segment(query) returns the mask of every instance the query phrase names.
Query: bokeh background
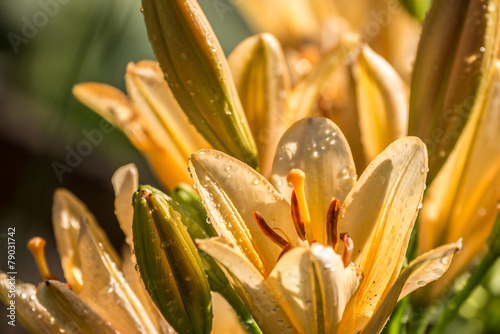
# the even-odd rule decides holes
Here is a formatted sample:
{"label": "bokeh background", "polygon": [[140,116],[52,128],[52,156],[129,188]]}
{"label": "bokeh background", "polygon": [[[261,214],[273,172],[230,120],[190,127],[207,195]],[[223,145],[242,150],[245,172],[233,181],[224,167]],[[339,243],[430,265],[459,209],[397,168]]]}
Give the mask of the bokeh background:
{"label": "bokeh background", "polygon": [[[118,167],[131,162],[136,164],[139,170],[141,183],[158,186],[144,159],[118,130],[105,134],[101,143],[92,147],[92,151],[75,167],[58,178],[53,166],[55,162],[64,164],[68,152],[86,139],[82,131],[98,129],[101,118],[75,100],[71,93],[72,85],[86,81],[105,82],[124,90],[124,76],[127,63],[154,58],[148,42],[139,0],[1,0],[0,6],[0,270],[7,271],[7,229],[15,226],[17,279],[35,284],[41,281],[34,261],[26,248],[27,241],[35,235],[47,239],[47,256],[50,268],[58,277],[63,277],[53,237],[51,218],[52,197],[56,188],[66,187],[87,204],[119,250],[124,238],[113,212],[114,195],[110,180],[113,173]],[[500,273],[500,262],[461,310],[460,317],[450,327],[447,333],[500,333]],[[232,3],[227,0],[199,0],[227,54],[242,40],[251,34],[249,27],[244,23]],[[0,333],[25,333],[19,324],[14,328],[7,325],[6,310],[2,305],[0,313]],[[223,14],[215,8],[222,3],[226,10]]]}

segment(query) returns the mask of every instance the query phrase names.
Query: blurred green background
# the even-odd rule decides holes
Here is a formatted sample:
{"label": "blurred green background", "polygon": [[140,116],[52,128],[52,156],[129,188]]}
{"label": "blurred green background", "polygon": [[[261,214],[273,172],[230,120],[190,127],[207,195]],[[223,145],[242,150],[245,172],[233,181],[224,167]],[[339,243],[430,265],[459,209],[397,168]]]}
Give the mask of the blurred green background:
{"label": "blurred green background", "polygon": [[[113,172],[122,165],[133,162],[139,169],[141,183],[158,186],[145,161],[118,130],[104,135],[101,144],[92,147],[91,153],[78,165],[59,180],[52,165],[55,161],[64,164],[68,150],[75,149],[79,142],[86,139],[82,131],[98,129],[101,118],[75,100],[70,92],[74,84],[85,81],[105,82],[124,90],[124,76],[127,63],[154,58],[148,42],[138,0],[40,0],[1,0],[0,5],[0,178],[1,182],[0,205],[0,270],[6,271],[7,262],[2,254],[7,254],[6,240],[8,227],[15,227],[17,279],[35,284],[41,281],[34,261],[25,246],[30,237],[41,236],[48,241],[47,254],[50,267],[57,276],[63,277],[54,242],[51,221],[52,196],[56,188],[65,187],[84,201],[107,232],[114,245],[119,249],[124,237],[113,214],[113,191],[110,181]],[[451,325],[447,333],[500,333],[500,262],[461,311],[461,317]],[[228,0],[199,0],[227,54],[237,43],[252,33]],[[0,333],[24,333],[19,323],[15,329],[7,325],[4,308],[0,313]],[[227,6],[224,13],[218,12],[216,6],[222,3]]]}

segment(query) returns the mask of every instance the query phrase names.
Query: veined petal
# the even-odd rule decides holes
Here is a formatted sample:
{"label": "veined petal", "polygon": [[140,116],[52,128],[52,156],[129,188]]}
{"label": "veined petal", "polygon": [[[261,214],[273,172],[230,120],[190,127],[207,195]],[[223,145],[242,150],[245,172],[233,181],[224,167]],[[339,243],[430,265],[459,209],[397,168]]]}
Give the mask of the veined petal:
{"label": "veined petal", "polygon": [[94,216],[82,202],[68,190],[62,189],[57,189],[54,195],[54,202],[52,210],[52,217],[57,248],[60,256],[65,277],[72,289],[78,294],[82,285],[82,260],[77,249],[78,247],[78,236],[80,232],[80,223],[83,218],[87,222],[88,226],[97,242],[101,244],[114,263],[120,268],[121,266],[121,260],[108,239],[105,233],[98,224]]}
{"label": "veined petal", "polygon": [[37,288],[37,297],[40,302],[50,313],[66,332],[74,334],[81,333],[92,333],[115,334],[115,330],[103,319],[95,312],[76,294],[64,284],[58,281],[50,280],[39,284]]}
{"label": "veined petal", "polygon": [[286,179],[289,172],[295,168],[301,169],[305,174],[305,186],[306,198],[312,222],[312,235],[305,235],[309,241],[316,240],[326,245],[326,223],[327,213],[332,200],[337,197],[342,203],[356,182],[356,170],[349,146],[343,134],[335,124],[326,118],[318,117],[311,117],[299,121],[287,130],[281,139],[276,152],[271,180],[276,189],[289,201],[291,197],[292,188]]}
{"label": "veined petal", "polygon": [[115,264],[103,248],[97,244],[91,232],[86,223],[82,220],[78,242],[78,249],[80,258],[85,259],[82,263],[81,269],[82,273],[83,283],[79,296],[86,303],[98,314],[105,320],[117,331],[121,333],[157,333],[155,328],[147,313],[121,273],[116,268]]}
{"label": "veined petal", "polygon": [[483,248],[493,225],[497,212],[497,201],[500,196],[500,147],[498,143],[500,139],[500,115],[498,111],[500,107],[500,62],[496,62],[494,78],[490,84],[486,100],[479,112],[473,114],[453,152],[446,163],[429,188],[420,217],[419,236],[419,252],[427,251],[436,245],[447,242],[463,237],[466,245],[463,252],[457,256],[445,276],[451,279],[466,268],[469,263]]}
{"label": "veined petal", "polygon": [[[59,333],[61,328],[49,312],[41,305],[36,296],[36,289],[34,285],[25,283],[21,283],[14,278],[13,279],[4,273],[0,273],[0,299],[5,303],[7,310],[7,322],[13,319],[9,317],[10,313],[10,307],[14,306],[15,314],[15,319],[20,321],[25,329],[33,333]],[[10,304],[12,300],[15,304]]]}
{"label": "veined petal", "polygon": [[371,316],[381,297],[397,278],[404,259],[408,242],[423,194],[427,168],[427,153],[424,145],[421,140],[415,137],[408,137],[398,140],[392,144],[374,160],[364,172],[356,185],[349,194],[342,207],[338,231],[348,233],[354,242],[353,262],[359,265],[364,275],[364,280],[358,292],[356,304],[356,323],[355,330],[360,330]]}
{"label": "veined petal", "polygon": [[121,91],[113,87],[104,84],[92,83],[83,83],[73,87],[73,93],[79,100],[104,118],[124,133],[135,147],[142,152],[152,167],[156,175],[165,187],[172,188],[181,182],[189,182],[188,174],[186,173],[187,163],[187,156],[181,153],[172,138],[165,135],[161,136],[155,133],[155,123],[148,119],[137,109],[133,107]]}
{"label": "veined petal", "polygon": [[145,128],[144,120],[138,114],[129,102],[125,94],[113,87],[105,84],[97,83],[81,83],[73,87],[73,95],[81,102],[126,134],[132,144],[142,151],[150,149],[154,145]]}
{"label": "veined petal", "polygon": [[291,216],[289,204],[283,198],[265,178],[247,165],[221,152],[205,149],[191,155],[190,168],[194,178],[195,185],[199,192],[210,219],[219,236],[226,237],[241,253],[247,257],[264,276],[268,275],[276,262],[282,250],[262,233],[253,216],[254,211],[259,212],[270,227],[274,229],[294,246],[299,245],[298,237]]}
{"label": "veined petal", "polygon": [[388,62],[365,45],[362,49],[357,63],[355,67],[358,75],[356,79],[358,117],[360,124],[361,136],[361,140],[365,154],[366,161],[371,161],[388,146],[395,140],[406,135],[407,131],[408,113],[408,106],[404,83],[396,72]]}
{"label": "veined petal", "polygon": [[115,205],[115,214],[119,222],[120,226],[126,237],[127,244],[132,247],[132,231],[133,213],[132,198],[133,194],[138,188],[138,172],[136,166],[133,164],[129,164],[118,168],[113,175],[111,181],[113,185],[115,196],[114,207]]}
{"label": "veined petal", "polygon": [[251,130],[257,145],[259,153],[259,162],[260,172],[265,176],[269,176],[276,147],[281,136],[285,129],[285,121],[286,99],[290,89],[290,77],[284,54],[280,44],[273,35],[266,33],[248,38],[238,45],[229,57],[228,62]]}
{"label": "veined petal", "polygon": [[258,161],[257,150],[248,125],[222,49],[210,25],[197,1],[184,1],[178,0],[168,1],[142,0],[143,10],[149,38],[156,56],[174,96],[183,110],[199,131],[214,148],[224,151],[247,163],[253,167],[257,167]]}
{"label": "veined petal", "polygon": [[361,279],[360,274],[354,265],[344,266],[342,259],[331,247],[324,246],[319,243],[315,243],[309,247],[297,247],[288,252],[282,257],[273,270],[267,281],[285,311],[290,317],[295,326],[302,333],[335,333],[346,305],[357,289]]}
{"label": "veined petal", "polygon": [[461,240],[451,244],[444,245],[420,256],[410,263],[408,267],[400,275],[392,287],[384,295],[381,303],[368,323],[361,333],[369,334],[378,333],[382,330],[398,301],[413,291],[442,276],[449,266],[451,262],[453,255],[461,250],[462,246]]}
{"label": "veined petal", "polygon": [[293,326],[288,316],[281,307],[272,290],[260,272],[256,269],[254,265],[238,251],[226,243],[223,238],[210,238],[212,239],[197,240],[198,247],[210,255],[226,269],[227,275],[238,294],[249,310],[261,329],[263,333],[272,333],[276,332],[293,333],[299,333]]}
{"label": "veined petal", "polygon": [[208,142],[197,132],[196,128],[192,125],[175,99],[170,88],[165,80],[161,69],[157,62],[145,60],[137,63],[138,64],[129,63],[127,67],[127,73],[125,77],[127,85],[127,91],[132,103],[141,114],[151,129],[151,134],[158,138],[158,142],[164,142],[164,136],[167,136],[174,144],[181,154],[187,158],[192,153],[202,148],[209,147]]}

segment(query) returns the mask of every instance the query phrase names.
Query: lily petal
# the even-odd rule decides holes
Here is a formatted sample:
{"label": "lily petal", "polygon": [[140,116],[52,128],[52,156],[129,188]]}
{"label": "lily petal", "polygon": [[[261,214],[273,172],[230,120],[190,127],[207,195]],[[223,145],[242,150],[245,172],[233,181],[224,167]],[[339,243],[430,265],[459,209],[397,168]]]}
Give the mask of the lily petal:
{"label": "lily petal", "polygon": [[407,131],[408,113],[408,106],[404,83],[389,63],[367,46],[363,46],[356,68],[358,74],[357,81],[358,118],[360,123],[361,135],[361,140],[365,154],[366,161],[371,161],[388,146],[395,140],[406,135]]}
{"label": "lily petal", "polygon": [[121,273],[116,268],[116,266],[105,251],[97,244],[87,224],[82,220],[78,242],[78,247],[80,258],[88,260],[82,262],[81,270],[82,272],[83,284],[79,296],[87,304],[116,330],[122,333],[156,333],[156,329],[149,318],[147,313],[130,287]]}
{"label": "lily petal", "polygon": [[77,295],[64,284],[58,281],[50,280],[39,284],[37,288],[37,297],[41,304],[53,315],[55,319],[67,333],[77,334],[78,333],[92,333],[115,334],[115,330]]}
{"label": "lily petal", "polygon": [[[61,332],[61,328],[49,312],[41,305],[36,296],[36,289],[34,285],[20,282],[15,280],[10,280],[8,275],[4,273],[0,273],[0,297],[7,306],[8,310],[11,305],[15,306],[16,319],[20,321],[25,329],[33,333],[57,333]],[[15,289],[15,298],[9,296]],[[12,300],[16,304],[11,304]],[[7,316],[9,316],[9,310],[7,312]]]}
{"label": "lily petal", "polygon": [[148,122],[148,119],[141,110],[133,107],[122,92],[115,88],[104,84],[92,83],[83,83],[73,87],[73,93],[79,100],[104,118],[124,133],[135,147],[142,152],[153,168],[156,175],[163,184],[168,188],[172,188],[181,182],[189,182],[188,174],[186,173],[187,161],[187,156],[181,153],[176,146],[175,141],[161,130],[162,135],[155,132],[156,128],[152,127],[156,122]]}
{"label": "lily petal", "polygon": [[378,333],[382,330],[398,301],[413,291],[442,276],[446,271],[450,265],[453,255],[461,250],[462,246],[461,240],[451,244],[444,245],[420,256],[410,263],[408,267],[400,275],[389,291],[384,295],[383,300],[362,332],[367,334]]}
{"label": "lily petal", "polygon": [[276,332],[291,333],[299,333],[293,326],[288,316],[281,307],[272,290],[262,275],[248,259],[221,238],[210,238],[212,239],[197,240],[198,247],[210,255],[225,268],[227,275],[238,294],[249,310],[261,329],[263,333],[272,333]]}
{"label": "lily petal", "polygon": [[305,183],[306,200],[310,208],[312,231],[312,235],[305,235],[309,241],[315,240],[326,245],[326,221],[328,209],[333,199],[337,197],[342,203],[356,182],[356,170],[349,146],[344,136],[338,127],[330,120],[320,117],[312,117],[298,121],[284,133],[278,146],[273,166],[271,181],[285,199],[290,200],[293,189],[286,179],[289,172],[295,168],[301,169],[306,174]]}
{"label": "lily petal", "polygon": [[204,149],[192,155],[190,161],[190,169],[194,177],[195,185],[199,192],[210,219],[219,236],[226,237],[243,254],[247,257],[264,276],[268,275],[276,262],[282,250],[264,235],[255,221],[253,215],[253,211],[258,211],[270,227],[282,232],[284,237],[295,247],[299,242],[291,217],[290,206],[265,178],[247,165],[221,152],[208,149]]}
{"label": "lily petal", "polygon": [[356,307],[357,320],[355,330],[363,328],[366,322],[372,315],[374,308],[388,287],[394,283],[402,266],[409,239],[423,195],[427,168],[427,154],[425,146],[420,139],[413,137],[406,137],[393,143],[373,161],[361,176],[358,182],[346,199],[341,209],[341,214],[338,228],[339,232],[347,232],[354,242],[353,261],[362,269],[365,279],[358,292]]}
{"label": "lily petal", "polygon": [[159,143],[166,142],[163,136],[167,136],[169,141],[173,141],[172,149],[175,147],[186,158],[193,152],[205,147],[209,147],[208,142],[198,133],[196,129],[191,123],[175,99],[171,90],[164,78],[163,72],[157,62],[145,60],[137,63],[138,64],[129,63],[127,67],[127,73],[125,77],[127,85],[127,91],[132,104],[139,111],[151,129],[151,134],[156,137],[162,134],[164,135],[157,139]]}
{"label": "lily petal", "polygon": [[288,252],[282,257],[273,270],[267,281],[286,312],[296,327],[303,333],[335,333],[346,305],[359,286],[360,280],[360,274],[353,264],[344,268],[341,256],[335,253],[333,249],[315,242],[311,247],[297,247]]}
{"label": "lily petal", "polygon": [[248,38],[238,45],[228,59],[229,65],[251,130],[259,152],[259,162],[260,172],[267,177],[271,173],[272,162],[278,141],[285,129],[285,121],[286,99],[290,89],[290,77],[284,54],[280,44],[273,35],[265,33]]}
{"label": "lily petal", "polygon": [[133,248],[132,241],[132,230],[133,214],[132,197],[134,193],[138,188],[138,172],[136,166],[133,164],[129,164],[118,168],[113,175],[111,181],[112,182],[115,194],[115,200],[114,204],[115,208],[115,214],[119,222],[120,226],[126,237],[126,241],[129,246]]}
{"label": "lily petal", "polygon": [[105,233],[98,224],[95,218],[85,205],[79,199],[66,189],[57,189],[54,195],[54,202],[52,212],[52,217],[57,248],[60,256],[65,277],[72,289],[79,294],[82,284],[82,260],[77,249],[78,237],[80,230],[80,223],[82,219],[85,219],[97,242],[101,244],[117,267],[121,268],[121,260],[108,239]]}

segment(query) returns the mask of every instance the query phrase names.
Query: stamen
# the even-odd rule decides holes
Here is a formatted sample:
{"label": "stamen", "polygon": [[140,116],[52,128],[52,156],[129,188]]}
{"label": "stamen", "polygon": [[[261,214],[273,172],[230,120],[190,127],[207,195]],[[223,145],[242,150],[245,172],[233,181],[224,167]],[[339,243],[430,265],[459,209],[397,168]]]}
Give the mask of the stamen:
{"label": "stamen", "polygon": [[291,213],[293,222],[297,233],[299,237],[302,241],[306,240],[305,226],[303,221],[302,220],[299,207],[298,201],[294,191],[292,191],[291,202]]}
{"label": "stamen", "polygon": [[341,233],[339,238],[343,241],[344,245],[344,252],[342,258],[344,265],[344,267],[347,267],[351,262],[354,244],[352,238],[351,239],[347,233]]}
{"label": "stamen", "polygon": [[335,249],[337,242],[338,238],[337,237],[338,219],[340,208],[340,203],[338,199],[333,199],[328,210],[327,217],[326,231],[327,235],[327,245]]}
{"label": "stamen", "polygon": [[34,258],[37,264],[39,270],[44,281],[45,280],[58,280],[58,278],[50,272],[45,257],[44,253],[44,249],[46,242],[43,238],[39,237],[34,237],[28,241],[27,246]]}
{"label": "stamen", "polygon": [[290,245],[291,244],[279,235],[272,229],[269,226],[265,221],[259,212],[255,211],[253,211],[253,216],[259,227],[265,236],[282,248],[285,248]]}
{"label": "stamen", "polygon": [[304,172],[299,169],[292,169],[287,176],[287,181],[292,183],[294,191],[296,195],[298,204],[300,209],[301,217],[305,224],[310,223],[310,216],[305,196],[305,188],[304,186],[305,176]]}

